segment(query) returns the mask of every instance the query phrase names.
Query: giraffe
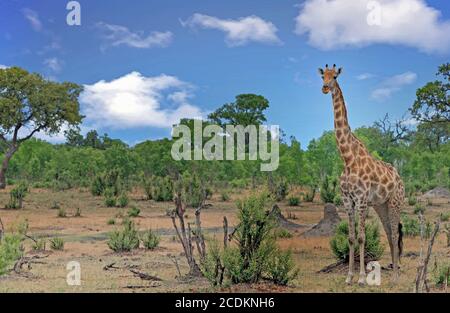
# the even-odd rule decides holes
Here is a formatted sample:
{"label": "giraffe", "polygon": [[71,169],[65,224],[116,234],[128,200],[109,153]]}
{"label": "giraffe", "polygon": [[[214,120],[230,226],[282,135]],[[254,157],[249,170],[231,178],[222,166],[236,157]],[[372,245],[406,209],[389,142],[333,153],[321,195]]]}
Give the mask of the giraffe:
{"label": "giraffe", "polygon": [[358,241],[360,249],[360,273],[358,283],[363,286],[366,281],[366,276],[364,259],[365,253],[364,249],[365,243],[365,223],[368,207],[372,206],[379,217],[386,233],[390,248],[394,273],[393,282],[397,281],[399,274],[399,263],[403,248],[402,237],[402,226],[400,220],[401,208],[404,202],[404,185],[397,171],[392,165],[379,160],[373,157],[364,145],[352,132],[348,122],[346,107],[341,89],[337,81],[338,76],[342,73],[342,68],[337,69],[335,64],[331,69],[327,64],[325,69],[319,68],[319,73],[323,80],[322,93],[327,94],[331,91],[334,113],[335,135],[339,152],[344,164],[344,169],[340,179],[340,186],[343,203],[347,211],[349,222],[349,268],[346,283],[351,285],[354,274],[355,228],[355,213],[359,215]]}

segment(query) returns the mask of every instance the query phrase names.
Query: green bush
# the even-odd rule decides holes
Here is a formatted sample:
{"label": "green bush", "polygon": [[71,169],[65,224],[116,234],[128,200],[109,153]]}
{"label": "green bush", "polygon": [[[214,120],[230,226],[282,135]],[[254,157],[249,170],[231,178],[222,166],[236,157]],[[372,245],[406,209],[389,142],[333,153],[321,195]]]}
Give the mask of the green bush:
{"label": "green bush", "polygon": [[104,193],[104,198],[105,196],[104,202],[107,208],[108,207],[115,207],[117,203],[117,200],[115,195],[114,194],[113,190],[108,188],[109,189],[106,189]]}
{"label": "green bush", "polygon": [[218,241],[214,238],[208,242],[208,250],[205,259],[200,263],[201,270],[205,278],[210,282],[212,286],[220,285],[222,265],[223,261],[224,253],[220,247]]}
{"label": "green bush", "polygon": [[[239,223],[234,234],[234,238],[237,242],[237,246],[228,247],[223,253],[223,264],[226,270],[227,276],[232,283],[257,283],[262,277],[270,279],[274,277],[273,273],[279,273],[279,268],[272,269],[270,266],[275,264],[267,261],[271,257],[283,259],[287,258],[291,259],[291,255],[287,256],[274,256],[281,253],[278,249],[275,243],[276,235],[275,236],[276,226],[273,216],[267,213],[266,208],[267,195],[263,194],[260,196],[252,196],[237,203]],[[280,283],[282,279],[273,282]]]}
{"label": "green bush", "polygon": [[450,220],[450,212],[444,212],[446,213],[442,213],[441,216],[441,221],[446,222]]}
{"label": "green bush", "polygon": [[441,264],[439,265],[434,272],[434,279],[435,283],[437,286],[441,286],[446,285],[444,284],[450,285],[450,262],[445,262],[447,263]]}
{"label": "green bush", "polygon": [[141,240],[145,249],[152,250],[154,250],[159,245],[160,241],[160,237],[155,233],[151,230],[147,230],[141,237]]}
{"label": "green bush", "polygon": [[300,199],[298,197],[292,196],[288,198],[288,202],[289,206],[299,206],[300,202]]}
{"label": "green bush", "polygon": [[115,219],[114,218],[110,218],[107,222],[107,225],[115,225],[116,223]]}
{"label": "green bush", "polygon": [[23,207],[23,201],[25,197],[29,190],[28,186],[29,185],[24,182],[20,182],[17,186],[10,191],[10,200],[8,204],[6,206],[7,209],[22,209]]}
{"label": "green bush", "polygon": [[117,197],[122,189],[122,186],[120,176],[118,170],[111,170],[102,174],[96,175],[93,179],[91,183],[91,192],[93,196],[98,196],[104,195],[107,190]]}
{"label": "green bush", "polygon": [[310,203],[314,202],[314,200],[317,189],[315,186],[312,186],[309,191],[304,194],[304,201],[306,202],[310,202]]}
{"label": "green bush", "polygon": [[162,202],[165,201],[165,202],[174,200],[173,199],[173,185],[171,180],[170,177],[155,177],[153,181],[152,194],[152,199],[158,202]]}
{"label": "green bush", "polygon": [[49,240],[50,242],[50,246],[52,250],[58,250],[56,251],[64,250],[64,241],[63,239],[59,237],[56,237]]}
{"label": "green bush", "polygon": [[414,208],[414,214],[419,215],[417,214],[422,214],[422,215],[424,214],[426,209],[425,208],[424,206],[418,203],[417,203]]}
{"label": "green bush", "polygon": [[286,251],[276,250],[276,252],[271,254],[268,260],[267,272],[270,280],[279,285],[287,285],[291,281],[297,278],[299,272],[295,265],[292,255],[292,251]]}
{"label": "green bush", "polygon": [[101,196],[103,193],[106,187],[102,176],[100,175],[98,175],[94,177],[91,184],[91,192],[93,196]]}
{"label": "green bush", "polygon": [[[330,245],[333,253],[337,259],[342,260],[348,260],[349,256],[349,244],[348,240],[349,234],[349,226],[347,221],[343,221],[337,226],[335,234],[330,241]],[[365,253],[375,259],[379,259],[382,255],[384,251],[384,247],[381,245],[379,228],[378,223],[372,222],[366,224],[365,230],[366,234],[365,249]],[[358,225],[356,225],[355,244],[355,256],[357,256],[359,252],[358,237]]]}
{"label": "green bush", "polygon": [[224,192],[221,193],[221,200],[222,202],[226,202],[230,200],[230,197],[228,193],[224,191]]}
{"label": "green bush", "polygon": [[287,238],[291,238],[293,237],[292,233],[291,233],[287,230],[283,228],[277,228],[275,231],[275,237],[278,238],[283,238],[281,239]]}
{"label": "green bush", "polygon": [[336,195],[334,199],[333,202],[336,206],[341,206],[343,203],[343,201],[340,194],[339,193],[337,194]]}
{"label": "green bush", "polygon": [[129,205],[129,200],[128,196],[126,192],[122,192],[118,198],[117,201],[117,205],[122,208],[124,208]]}
{"label": "green bush", "polygon": [[115,252],[119,252],[130,251],[139,247],[139,238],[137,230],[136,230],[134,222],[127,220],[124,224],[123,230],[115,230],[109,234],[108,247]]}
{"label": "green bush", "polygon": [[140,209],[136,207],[133,207],[128,210],[128,217],[134,218],[138,217],[140,213]]}
{"label": "green bush", "polygon": [[420,234],[420,225],[419,220],[415,218],[411,218],[405,215],[403,216],[402,217],[402,223],[403,227],[402,229],[405,236],[413,237],[421,235]]}
{"label": "green bush", "polygon": [[35,251],[45,251],[46,247],[46,240],[42,238],[40,239],[38,239],[33,243],[32,248]]}
{"label": "green bush", "polygon": [[4,274],[9,271],[12,266],[15,262],[17,260],[21,258],[23,254],[23,248],[22,244],[23,240],[23,234],[19,233],[12,233],[3,235],[0,241],[0,276]]}
{"label": "green bush", "polygon": [[334,200],[337,194],[337,179],[328,176],[323,180],[320,192],[320,194],[321,198],[324,203],[334,203]]}
{"label": "green bush", "polygon": [[411,195],[412,196],[408,197],[408,205],[413,206],[415,206],[417,203],[417,198],[415,196]]}

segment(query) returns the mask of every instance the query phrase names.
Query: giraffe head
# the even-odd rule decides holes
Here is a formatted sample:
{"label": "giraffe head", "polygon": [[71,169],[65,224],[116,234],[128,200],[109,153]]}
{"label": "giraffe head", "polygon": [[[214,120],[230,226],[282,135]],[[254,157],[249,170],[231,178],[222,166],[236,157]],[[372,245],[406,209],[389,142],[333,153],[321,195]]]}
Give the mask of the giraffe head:
{"label": "giraffe head", "polygon": [[338,77],[342,72],[342,68],[337,69],[335,63],[332,68],[329,68],[327,63],[325,70],[321,68],[319,68],[319,73],[321,76],[323,80],[323,85],[322,90],[324,94],[327,94],[334,89],[335,84],[336,80]]}

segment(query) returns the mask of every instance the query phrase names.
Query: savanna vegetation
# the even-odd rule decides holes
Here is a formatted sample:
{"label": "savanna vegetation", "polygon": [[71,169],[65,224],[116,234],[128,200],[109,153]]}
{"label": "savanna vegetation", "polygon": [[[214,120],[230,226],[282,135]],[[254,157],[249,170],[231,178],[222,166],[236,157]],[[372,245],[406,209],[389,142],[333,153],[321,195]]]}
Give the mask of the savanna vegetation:
{"label": "savanna vegetation", "polygon": [[[293,237],[291,233],[281,236],[267,211],[267,201],[285,202],[292,209],[299,209],[314,202],[342,204],[337,181],[343,167],[332,130],[326,131],[318,138],[302,144],[293,136],[281,135],[279,168],[273,172],[260,172],[260,161],[174,161],[171,155],[173,139],[148,140],[133,146],[92,129],[83,136],[78,128],[82,120],[77,99],[83,87],[70,83],[53,83],[19,68],[0,69],[0,187],[8,187],[8,202],[0,205],[9,211],[27,208],[26,200],[32,189],[47,190],[57,193],[85,192],[95,199],[97,205],[118,213],[102,220],[102,225],[112,228],[105,239],[107,248],[115,252],[131,252],[143,248],[147,251],[157,251],[162,241],[160,236],[149,227],[143,232],[139,227],[139,219],[144,219],[146,212],[135,205],[137,198],[149,203],[176,203],[165,208],[167,217],[171,217],[178,236],[173,236],[172,242],[181,243],[190,273],[200,273],[216,286],[244,283],[255,283],[264,280],[280,285],[289,285],[298,275],[294,253],[277,245],[277,239]],[[411,119],[394,121],[388,115],[370,125],[354,129],[355,134],[364,142],[371,153],[378,158],[395,165],[405,182],[409,206],[414,207],[414,214],[425,214],[424,204],[416,199],[423,193],[438,186],[450,189],[450,104],[449,100],[450,64],[439,66],[437,80],[417,90],[417,99],[410,107]],[[205,203],[215,197],[219,203],[227,203],[237,190],[264,190],[263,196],[252,196],[236,202],[237,216],[229,242],[223,244],[202,231],[199,215],[206,210]],[[204,124],[260,125],[266,121],[265,111],[271,104],[261,95],[243,94],[236,97],[235,101],[224,105],[211,114]],[[0,235],[0,274],[4,274],[23,253],[22,243],[26,238],[22,231]],[[347,224],[339,225],[337,235],[331,239],[331,251],[339,260],[347,257]],[[69,212],[55,200],[47,206],[55,211],[54,216],[62,221],[74,217],[82,218],[91,212],[90,207],[78,207]],[[383,253],[378,225],[370,224],[366,231],[368,250],[374,258],[380,258]],[[403,220],[405,235],[412,238],[421,233],[416,216],[404,215]],[[53,144],[32,137],[39,131],[54,135],[65,128],[66,143]],[[63,251],[67,249],[64,239],[55,236],[47,242],[53,251]],[[448,276],[448,265],[442,265],[435,279],[440,283]],[[45,250],[45,240],[35,239],[33,245],[34,250]],[[180,123],[192,128],[194,120],[181,120]],[[193,255],[191,244],[197,246],[199,255]],[[179,273],[179,259],[174,258]]]}

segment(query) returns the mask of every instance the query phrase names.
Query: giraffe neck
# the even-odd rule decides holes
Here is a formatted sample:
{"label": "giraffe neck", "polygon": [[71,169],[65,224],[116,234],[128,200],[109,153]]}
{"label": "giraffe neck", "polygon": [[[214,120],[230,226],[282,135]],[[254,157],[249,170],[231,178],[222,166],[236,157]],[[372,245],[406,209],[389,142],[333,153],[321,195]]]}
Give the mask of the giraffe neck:
{"label": "giraffe neck", "polygon": [[341,156],[346,164],[348,159],[346,157],[350,150],[349,148],[351,144],[351,129],[348,122],[347,111],[344,100],[342,92],[338,83],[336,81],[332,96],[333,102],[334,118],[335,132],[338,148],[340,152]]}

